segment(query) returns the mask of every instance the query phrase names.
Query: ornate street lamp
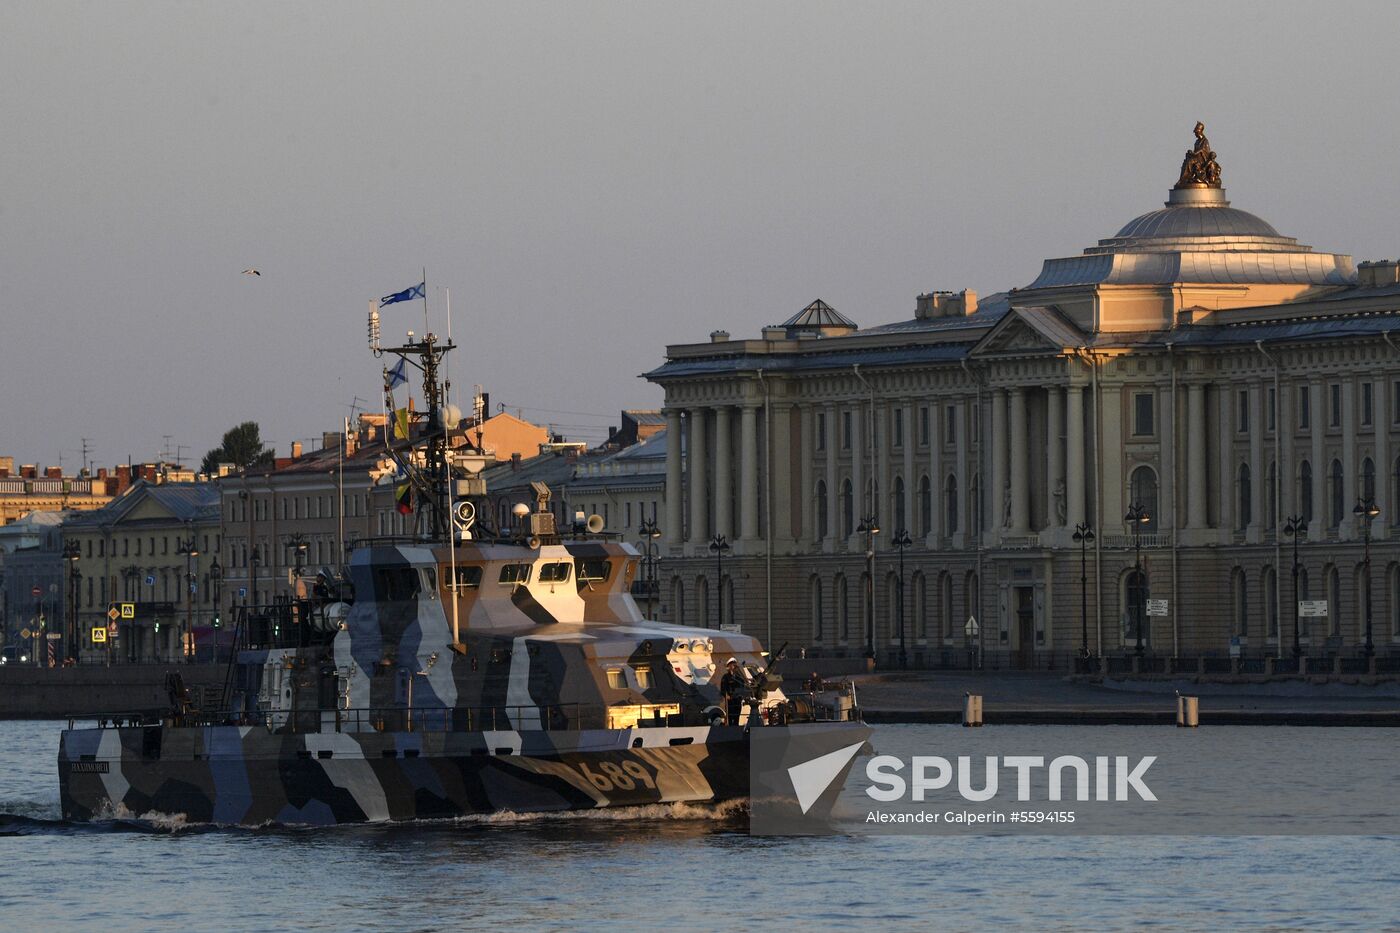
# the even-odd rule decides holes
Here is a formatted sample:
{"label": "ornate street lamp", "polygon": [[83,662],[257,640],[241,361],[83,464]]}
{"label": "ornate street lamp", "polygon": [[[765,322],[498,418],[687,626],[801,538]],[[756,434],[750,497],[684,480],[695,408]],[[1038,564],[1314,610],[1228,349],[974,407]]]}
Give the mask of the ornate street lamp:
{"label": "ornate street lamp", "polygon": [[193,562],[200,554],[196,544],[196,537],[191,526],[189,538],[177,542],[177,554],[185,556],[186,560],[185,584],[187,608],[184,630],[181,634],[181,651],[187,660],[189,651],[186,639],[193,640],[193,604],[196,587],[196,573]]}
{"label": "ornate street lamp", "polygon": [[1080,544],[1081,550],[1081,617],[1082,639],[1081,655],[1087,661],[1091,656],[1088,641],[1087,614],[1087,545],[1095,539],[1093,528],[1088,522],[1077,523],[1073,536],[1074,541]]}
{"label": "ornate street lamp", "polygon": [[865,554],[867,566],[865,591],[866,613],[865,625],[866,629],[866,642],[865,657],[872,659],[875,657],[874,640],[874,565],[875,557],[874,538],[880,531],[875,515],[866,515],[857,528],[857,533],[866,535],[866,547]]}
{"label": "ornate street lamp", "polygon": [[1300,572],[1299,551],[1299,540],[1306,532],[1307,523],[1302,515],[1291,515],[1286,520],[1283,533],[1292,539],[1293,629],[1293,656],[1296,662],[1302,657],[1300,637],[1299,601],[1299,576]]}
{"label": "ornate street lamp", "polygon": [[662,535],[653,515],[651,519],[643,518],[638,530],[643,553],[644,579],[647,592],[648,617],[655,622],[655,599],[658,587],[657,565],[659,554],[659,539]]}
{"label": "ornate street lamp", "polygon": [[1364,603],[1365,621],[1365,632],[1364,655],[1368,660],[1374,655],[1374,647],[1372,633],[1372,616],[1370,550],[1371,530],[1372,520],[1379,515],[1379,510],[1372,500],[1368,499],[1363,500],[1359,499],[1352,512],[1360,522],[1363,534],[1364,552],[1363,562],[1365,585]]}
{"label": "ornate street lamp", "polygon": [[898,551],[899,558],[898,581],[898,613],[899,651],[899,665],[901,669],[907,669],[907,662],[905,628],[904,571],[904,552],[913,543],[908,531],[902,528],[893,535],[892,544]]}
{"label": "ornate street lamp", "polygon": [[78,634],[79,630],[78,623],[79,586],[82,576],[77,566],[81,556],[79,541],[71,540],[64,543],[63,554],[69,574],[69,583],[70,601],[65,626],[67,637],[67,657],[76,663],[79,656]]}
{"label": "ornate street lamp", "polygon": [[1137,628],[1135,654],[1140,658],[1144,652],[1144,583],[1141,560],[1141,528],[1150,521],[1151,517],[1140,503],[1134,503],[1129,507],[1124,520],[1132,526],[1135,557],[1133,580],[1135,585],[1131,591],[1136,593],[1135,603]]}
{"label": "ornate street lamp", "polygon": [[716,623],[715,628],[719,629],[723,621],[722,561],[724,554],[732,548],[723,534],[716,534],[709,544],[709,550],[715,554],[717,563],[716,590]]}
{"label": "ornate street lamp", "polygon": [[211,563],[208,575],[212,587],[213,603],[213,617],[212,621],[213,635],[213,646],[210,656],[211,663],[218,663],[219,630],[221,626],[222,584],[223,569],[216,554]]}

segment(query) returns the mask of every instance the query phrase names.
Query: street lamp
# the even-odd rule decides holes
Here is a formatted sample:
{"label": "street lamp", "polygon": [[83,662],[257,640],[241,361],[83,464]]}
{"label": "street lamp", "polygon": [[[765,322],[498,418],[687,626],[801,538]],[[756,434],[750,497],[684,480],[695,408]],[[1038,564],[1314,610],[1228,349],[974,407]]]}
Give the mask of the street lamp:
{"label": "street lamp", "polygon": [[1095,535],[1091,525],[1087,522],[1077,523],[1072,539],[1081,545],[1081,614],[1082,644],[1081,651],[1082,657],[1086,660],[1091,657],[1088,641],[1087,614],[1087,545],[1094,540]]}
{"label": "street lamp", "polygon": [[880,532],[875,515],[866,515],[857,528],[857,533],[866,535],[866,549],[865,554],[867,565],[865,594],[866,610],[866,644],[865,657],[873,659],[875,655],[874,644],[874,562],[875,558],[874,537]]}
{"label": "street lamp", "polygon": [[904,570],[904,552],[913,542],[906,529],[902,528],[895,532],[892,541],[892,546],[898,550],[899,558],[898,583],[898,610],[897,614],[899,638],[899,667],[906,670],[907,664],[905,629]]}
{"label": "street lamp", "polygon": [[212,561],[208,574],[212,586],[213,604],[213,618],[212,622],[213,634],[213,647],[210,655],[211,663],[217,663],[219,638],[222,590],[222,580],[223,570],[216,555]]}
{"label": "street lamp", "polygon": [[1364,609],[1365,613],[1365,632],[1364,655],[1368,660],[1374,655],[1374,648],[1372,633],[1372,619],[1370,555],[1371,523],[1380,511],[1371,499],[1359,500],[1352,511],[1361,523],[1363,535],[1364,549],[1363,561],[1365,585]]}
{"label": "street lamp", "polygon": [[81,556],[79,541],[71,540],[65,543],[63,553],[68,569],[70,599],[65,628],[68,635],[67,644],[67,657],[76,663],[79,656],[77,615],[79,599],[79,586],[82,576],[77,566]]}
{"label": "street lamp", "polygon": [[1133,580],[1134,584],[1137,629],[1135,654],[1140,658],[1144,652],[1143,629],[1144,591],[1141,558],[1141,527],[1152,519],[1143,506],[1139,503],[1134,503],[1129,507],[1124,520],[1132,525],[1135,557]]}
{"label": "street lamp", "polygon": [[648,617],[655,622],[655,599],[658,586],[656,568],[659,552],[658,540],[662,534],[654,518],[648,519],[644,518],[638,527],[643,553],[644,575],[648,605]]}
{"label": "street lamp", "polygon": [[731,546],[723,534],[716,534],[709,544],[709,550],[716,555],[717,566],[716,587],[716,630],[721,626],[723,620],[722,605],[723,596],[722,581],[722,561],[724,553],[729,551]]}
{"label": "street lamp", "polygon": [[1306,522],[1303,515],[1292,515],[1287,518],[1283,532],[1292,539],[1293,625],[1293,647],[1292,651],[1295,661],[1302,657],[1300,637],[1299,602],[1299,580],[1300,566],[1298,552],[1300,539],[1306,532]]}
{"label": "street lamp", "polygon": [[182,652],[188,659],[189,650],[186,639],[193,640],[193,603],[196,586],[196,574],[193,563],[200,553],[197,547],[195,535],[191,526],[189,538],[177,541],[177,554],[185,556],[186,562],[185,582],[187,609],[184,631],[181,636]]}

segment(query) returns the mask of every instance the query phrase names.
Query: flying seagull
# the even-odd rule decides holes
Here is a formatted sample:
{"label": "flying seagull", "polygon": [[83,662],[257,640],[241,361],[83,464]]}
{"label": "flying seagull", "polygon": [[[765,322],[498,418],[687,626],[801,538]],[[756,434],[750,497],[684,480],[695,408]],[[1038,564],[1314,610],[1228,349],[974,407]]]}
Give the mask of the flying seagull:
{"label": "flying seagull", "polygon": [[255,268],[248,268],[241,273],[245,275],[250,275],[259,276],[261,275],[260,271]]}

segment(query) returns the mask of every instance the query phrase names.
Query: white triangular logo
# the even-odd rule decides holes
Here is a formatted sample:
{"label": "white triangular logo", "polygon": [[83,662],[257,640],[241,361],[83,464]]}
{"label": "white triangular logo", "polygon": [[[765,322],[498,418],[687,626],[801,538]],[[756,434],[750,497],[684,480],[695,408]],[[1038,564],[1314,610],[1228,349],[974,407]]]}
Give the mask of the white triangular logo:
{"label": "white triangular logo", "polygon": [[849,746],[789,768],[788,772],[803,814],[811,808],[861,748],[864,743],[856,743]]}

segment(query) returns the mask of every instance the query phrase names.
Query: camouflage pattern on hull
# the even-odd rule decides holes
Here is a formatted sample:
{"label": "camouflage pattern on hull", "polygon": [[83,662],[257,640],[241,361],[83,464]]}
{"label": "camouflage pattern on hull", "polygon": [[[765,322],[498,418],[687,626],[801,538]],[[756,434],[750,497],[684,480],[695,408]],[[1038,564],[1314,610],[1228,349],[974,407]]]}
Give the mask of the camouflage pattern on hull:
{"label": "camouflage pattern on hull", "polygon": [[[256,825],[270,823],[328,825],[354,822],[443,818],[502,811],[541,812],[674,802],[715,802],[749,795],[749,735],[742,726],[655,727],[614,730],[511,730],[468,732],[345,732],[275,733],[262,726],[213,726],[183,728],[157,725],[131,728],[77,729],[63,732],[59,763],[63,817],[78,820],[114,817],[181,816],[192,822]],[[791,729],[840,744],[866,740],[870,730],[861,722],[762,727],[771,733]]]}

